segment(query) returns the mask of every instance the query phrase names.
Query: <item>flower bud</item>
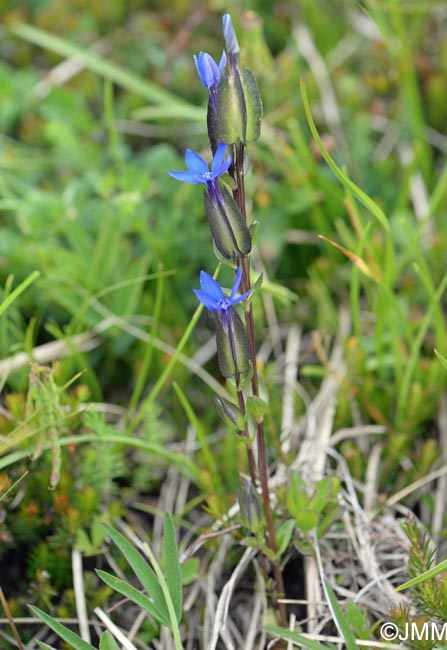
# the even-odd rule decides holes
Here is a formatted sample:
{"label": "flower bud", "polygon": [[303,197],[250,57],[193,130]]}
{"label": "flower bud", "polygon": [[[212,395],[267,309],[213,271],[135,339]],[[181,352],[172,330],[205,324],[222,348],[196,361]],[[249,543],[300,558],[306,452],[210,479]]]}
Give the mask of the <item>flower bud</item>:
{"label": "flower bud", "polygon": [[263,522],[261,505],[258,493],[252,483],[245,479],[243,486],[238,495],[238,500],[240,508],[240,514],[244,525],[253,532],[257,532],[261,527]]}
{"label": "flower bud", "polygon": [[205,209],[216,246],[221,255],[227,259],[237,260],[247,255],[251,250],[251,237],[243,216],[229,191],[225,187],[220,195],[205,193],[204,195]]}
{"label": "flower bud", "polygon": [[219,367],[222,374],[225,378],[235,377],[236,384],[239,385],[240,380],[249,372],[249,352],[248,339],[244,324],[233,307],[227,311],[217,312],[216,325],[216,339]]}
{"label": "flower bud", "polygon": [[217,90],[217,94],[214,111],[209,106],[207,118],[209,139],[214,149],[220,141],[229,145],[254,141],[258,139],[261,131],[262,111],[262,103],[256,81],[249,69],[244,66],[241,71],[238,66],[226,73],[222,74]]}
{"label": "flower bud", "polygon": [[219,415],[228,427],[234,431],[241,431],[244,429],[245,421],[245,417],[237,406],[228,400],[217,396],[215,399],[216,408]]}
{"label": "flower bud", "polygon": [[225,47],[227,52],[230,57],[238,57],[240,51],[238,42],[230,14],[225,14],[222,19],[223,25],[223,32],[225,43]]}

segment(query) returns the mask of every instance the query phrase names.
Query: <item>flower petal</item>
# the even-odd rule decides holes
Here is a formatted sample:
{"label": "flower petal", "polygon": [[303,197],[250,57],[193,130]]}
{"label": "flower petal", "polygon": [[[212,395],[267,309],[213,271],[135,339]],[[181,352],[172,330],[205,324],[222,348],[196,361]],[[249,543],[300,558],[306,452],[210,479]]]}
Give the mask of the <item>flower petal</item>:
{"label": "flower petal", "polygon": [[224,160],[226,149],[226,145],[222,141],[218,146],[214,155],[213,160],[211,166],[211,171],[215,179],[216,178],[226,172],[232,162],[232,158],[231,155]]}
{"label": "flower petal", "polygon": [[219,81],[223,70],[225,68],[227,60],[226,54],[225,50],[223,50],[222,55],[220,61],[218,65],[219,75]]}
{"label": "flower petal", "polygon": [[230,300],[233,300],[235,295],[238,291],[241,281],[242,277],[242,270],[240,266],[237,269],[236,276],[232,289],[230,297]]}
{"label": "flower petal", "polygon": [[191,172],[198,175],[203,175],[209,171],[208,166],[205,160],[198,154],[190,149],[186,149],[185,162],[188,169]]}
{"label": "flower petal", "polygon": [[213,171],[221,165],[225,154],[226,148],[226,147],[225,143],[221,142],[220,142],[215,151],[211,167],[211,171]]}
{"label": "flower petal", "polygon": [[223,25],[223,31],[226,49],[230,55],[239,54],[239,47],[237,39],[230,14],[225,14],[222,19]]}
{"label": "flower petal", "polygon": [[210,275],[204,271],[201,271],[200,276],[200,283],[201,289],[209,295],[215,297],[216,301],[224,299],[224,295],[222,289],[216,280]]}
{"label": "flower petal", "polygon": [[199,300],[207,309],[212,310],[217,310],[219,307],[217,302],[215,298],[206,292],[194,289],[193,290],[195,294]]}
{"label": "flower petal", "polygon": [[200,52],[198,57],[194,57],[199,76],[204,86],[209,89],[218,84],[220,77],[220,71],[214,59],[207,52]]}
{"label": "flower petal", "polygon": [[169,175],[177,180],[193,184],[199,184],[205,181],[200,178],[195,173],[187,171],[171,171],[167,170]]}
{"label": "flower petal", "polygon": [[234,305],[239,303],[243,301],[248,297],[251,292],[250,290],[236,298],[230,300],[231,305]]}

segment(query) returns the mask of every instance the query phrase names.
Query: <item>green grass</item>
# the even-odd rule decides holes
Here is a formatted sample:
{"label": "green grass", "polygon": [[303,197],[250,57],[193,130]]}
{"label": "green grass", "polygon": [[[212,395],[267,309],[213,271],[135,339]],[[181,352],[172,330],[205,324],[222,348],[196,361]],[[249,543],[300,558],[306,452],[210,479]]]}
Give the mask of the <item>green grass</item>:
{"label": "green grass", "polygon": [[[74,589],[70,548],[79,548],[93,568],[110,567],[120,580],[128,579],[122,558],[110,548],[100,523],[125,522],[146,535],[168,579],[161,550],[161,512],[173,512],[183,570],[200,547],[201,566],[184,585],[184,603],[195,585],[207,584],[218,602],[226,582],[240,570],[247,580],[236,596],[247,620],[257,616],[258,636],[263,628],[260,592],[271,589],[257,552],[255,569],[247,568],[243,547],[257,547],[232,509],[247,462],[243,441],[223,427],[214,408],[214,394],[238,400],[232,385],[222,383],[209,341],[214,335],[193,293],[202,268],[212,273],[216,266],[199,188],[174,182],[166,170],[181,169],[186,146],[208,157],[205,118],[206,95],[197,78],[192,55],[202,50],[221,55],[220,8],[209,3],[193,15],[183,2],[175,0],[168,13],[161,2],[100,3],[90,9],[53,0],[4,7],[0,49],[0,453],[0,580],[13,619],[27,616],[27,603],[63,621],[78,617],[79,583]],[[417,0],[358,3],[307,0],[283,4],[258,1],[229,4],[247,64],[257,78],[265,109],[261,140],[250,146],[246,187],[250,218],[261,222],[252,278],[264,273],[264,284],[252,301],[262,359],[259,365],[262,397],[269,401],[265,424],[284,574],[298,619],[333,617],[322,637],[313,638],[313,623],[282,635],[299,647],[333,647],[338,628],[352,648],[356,639],[381,641],[377,629],[384,610],[370,604],[385,598],[390,618],[398,623],[435,612],[441,622],[446,574],[434,575],[445,557],[446,516],[445,495],[446,440],[443,432],[447,348],[445,251],[447,239],[447,150],[446,31],[442,2]],[[175,630],[177,645],[204,624],[207,636],[235,614],[234,599],[213,608],[200,594]],[[89,613],[113,605],[112,590],[85,567],[83,589]],[[159,622],[150,619],[138,630],[145,648],[161,635]],[[341,490],[312,510],[319,487],[335,483]],[[409,552],[411,563],[431,578],[422,584],[403,568]],[[411,551],[407,550],[399,521],[402,515],[414,517],[419,527],[406,523]],[[393,587],[417,586],[401,609]],[[30,384],[30,361],[52,369],[38,371],[38,390]],[[23,643],[37,633],[33,625],[17,624]],[[231,287],[230,271],[222,267],[218,280]],[[110,618],[129,629],[119,607]],[[296,505],[306,525],[292,524]],[[315,577],[305,584],[296,578],[299,573]],[[279,635],[272,617],[267,630]],[[302,601],[324,601],[320,609]],[[248,631],[237,617],[242,639]]]}

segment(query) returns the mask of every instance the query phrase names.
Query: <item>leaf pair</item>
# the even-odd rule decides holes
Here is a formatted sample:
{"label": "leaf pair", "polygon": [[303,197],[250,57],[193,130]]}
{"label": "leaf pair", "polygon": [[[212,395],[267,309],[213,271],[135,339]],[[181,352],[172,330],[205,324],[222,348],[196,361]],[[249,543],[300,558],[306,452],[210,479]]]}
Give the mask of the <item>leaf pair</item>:
{"label": "leaf pair", "polygon": [[[123,555],[141,584],[146,594],[126,582],[107,572],[96,570],[99,577],[115,591],[123,595],[147,612],[160,623],[172,630],[174,637],[176,650],[182,650],[178,626],[182,615],[182,584],[180,567],[173,523],[169,514],[165,514],[164,523],[164,544],[166,571],[166,580],[155,557],[149,547],[145,549],[153,568],[149,564],[146,560],[122,534],[105,522],[103,526]],[[95,650],[95,648],[70,630],[37,607],[30,606],[31,611],[42,620],[59,636],[78,650]],[[107,632],[101,636],[99,650],[117,650],[118,646],[112,636]],[[47,650],[53,650],[49,645],[40,642],[41,647]]]}

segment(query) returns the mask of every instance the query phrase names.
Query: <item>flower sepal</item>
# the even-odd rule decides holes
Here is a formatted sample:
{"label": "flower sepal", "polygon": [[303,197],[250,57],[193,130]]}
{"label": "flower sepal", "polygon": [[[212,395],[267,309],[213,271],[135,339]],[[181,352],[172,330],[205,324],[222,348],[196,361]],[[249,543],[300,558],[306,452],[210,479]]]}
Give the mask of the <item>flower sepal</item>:
{"label": "flower sepal", "polygon": [[213,148],[220,142],[230,145],[238,143],[244,144],[257,140],[260,136],[263,111],[261,98],[255,78],[249,69],[243,66],[242,70],[237,66],[227,74],[223,74],[217,88],[217,96],[215,102],[215,110],[209,105],[207,118],[209,138]]}
{"label": "flower sepal", "polygon": [[206,212],[216,247],[222,256],[228,260],[235,261],[244,257],[250,253],[252,246],[250,234],[244,218],[230,192],[224,187],[222,191],[222,195],[223,201],[219,200],[212,200],[207,192],[204,193],[204,203]]}
{"label": "flower sepal", "polygon": [[235,310],[232,310],[225,315],[219,311],[215,320],[216,326],[216,340],[219,368],[223,377],[228,378],[235,378],[236,386],[239,388],[242,380],[246,377],[249,371],[249,352],[248,339],[245,327],[239,315]]}
{"label": "flower sepal", "polygon": [[238,494],[238,499],[240,510],[240,515],[243,525],[255,534],[263,530],[264,525],[262,509],[260,499],[256,489],[248,480],[245,480],[243,486]]}

